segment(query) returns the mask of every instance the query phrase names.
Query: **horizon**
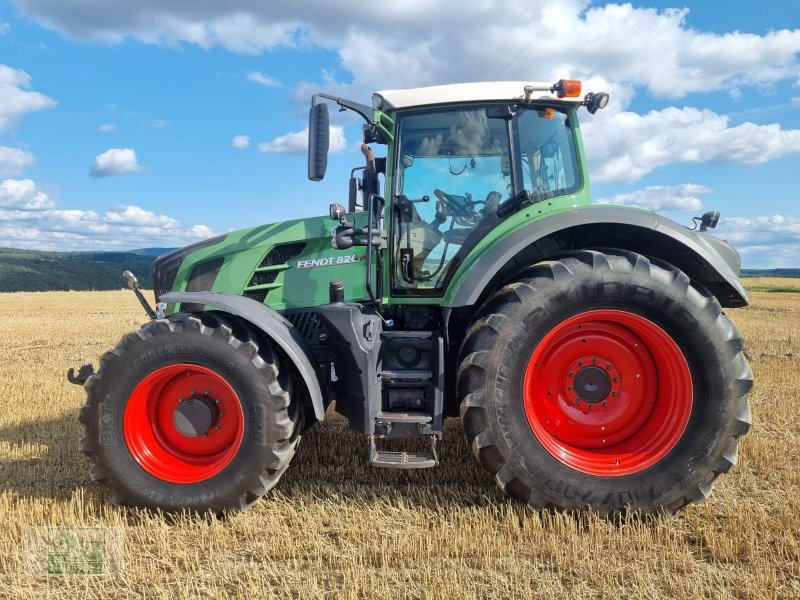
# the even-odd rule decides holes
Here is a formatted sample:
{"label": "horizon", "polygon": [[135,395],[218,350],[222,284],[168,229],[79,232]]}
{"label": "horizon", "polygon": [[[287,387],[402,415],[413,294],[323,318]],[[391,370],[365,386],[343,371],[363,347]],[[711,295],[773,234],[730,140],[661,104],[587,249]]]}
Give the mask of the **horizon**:
{"label": "horizon", "polygon": [[345,201],[349,170],[364,163],[359,150],[360,122],[334,111],[328,177],[318,184],[306,180],[307,111],[312,92],[321,90],[368,104],[374,90],[485,80],[583,79],[585,91],[609,91],[612,102],[594,116],[582,110],[581,123],[595,202],[649,208],[686,226],[708,209],[722,212],[715,234],[737,247],[745,269],[793,268],[800,260],[800,210],[787,190],[795,189],[800,165],[800,30],[784,23],[800,23],[800,3],[758,6],[734,0],[721,11],[708,3],[655,0],[621,4],[575,0],[548,0],[532,5],[517,0],[466,5],[449,0],[431,6],[417,3],[387,8],[303,0],[290,4],[144,2],[133,5],[114,0],[65,8],[58,0],[0,0],[0,246],[57,251],[119,251],[150,247],[177,247],[244,227],[325,214],[329,203]]}

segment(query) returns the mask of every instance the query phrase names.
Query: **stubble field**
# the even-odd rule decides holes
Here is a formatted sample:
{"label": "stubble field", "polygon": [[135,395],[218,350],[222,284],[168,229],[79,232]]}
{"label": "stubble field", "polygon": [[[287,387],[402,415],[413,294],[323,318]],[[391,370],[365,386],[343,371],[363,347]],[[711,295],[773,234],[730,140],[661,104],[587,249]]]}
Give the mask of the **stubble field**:
{"label": "stubble field", "polygon": [[[126,332],[142,324],[144,314],[131,292],[0,293],[0,546],[0,598],[393,598],[711,598],[800,598],[800,293],[752,292],[750,307],[729,313],[744,335],[756,382],[752,393],[753,429],[741,442],[738,465],[718,481],[710,501],[690,507],[671,519],[614,523],[589,515],[537,514],[504,497],[468,452],[458,419],[450,419],[441,449],[441,466],[427,471],[407,473],[377,470],[365,465],[366,442],[335,415],[306,434],[286,475],[275,489],[249,511],[223,519],[182,516],[172,519],[156,513],[112,506],[107,491],[89,479],[89,465],[77,448],[80,428],[75,416],[85,397],[82,389],[66,382],[66,368],[94,361]],[[115,576],[33,576],[25,572],[26,528],[33,526],[117,527],[124,532],[124,569]],[[797,280],[758,279],[758,289],[798,287]]]}

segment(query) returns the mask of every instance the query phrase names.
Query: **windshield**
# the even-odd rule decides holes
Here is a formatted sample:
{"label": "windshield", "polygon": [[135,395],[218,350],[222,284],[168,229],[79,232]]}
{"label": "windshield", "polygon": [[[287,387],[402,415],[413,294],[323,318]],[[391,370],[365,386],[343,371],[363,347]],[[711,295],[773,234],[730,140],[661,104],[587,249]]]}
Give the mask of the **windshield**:
{"label": "windshield", "polygon": [[578,190],[580,183],[569,114],[552,108],[496,105],[492,107],[465,107],[402,115],[399,125],[399,146],[395,172],[394,249],[393,289],[398,294],[436,294],[443,288],[460,257],[473,247],[500,219],[497,214],[498,207],[524,189],[528,191],[533,202]]}

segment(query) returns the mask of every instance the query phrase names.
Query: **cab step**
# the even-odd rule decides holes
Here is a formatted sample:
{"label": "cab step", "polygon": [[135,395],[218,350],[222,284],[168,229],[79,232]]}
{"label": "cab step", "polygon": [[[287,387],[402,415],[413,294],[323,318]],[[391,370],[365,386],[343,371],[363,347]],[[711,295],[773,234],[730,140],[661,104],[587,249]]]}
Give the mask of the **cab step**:
{"label": "cab step", "polygon": [[377,414],[375,420],[374,433],[381,436],[400,437],[409,438],[426,436],[425,430],[433,420],[432,416],[428,414],[419,412],[388,412],[384,411]]}
{"label": "cab step", "polygon": [[375,436],[370,434],[369,439],[369,461],[372,467],[402,469],[414,469],[429,468],[437,466],[439,462],[436,447],[436,436],[430,436],[430,452],[428,453],[397,451],[377,451]]}

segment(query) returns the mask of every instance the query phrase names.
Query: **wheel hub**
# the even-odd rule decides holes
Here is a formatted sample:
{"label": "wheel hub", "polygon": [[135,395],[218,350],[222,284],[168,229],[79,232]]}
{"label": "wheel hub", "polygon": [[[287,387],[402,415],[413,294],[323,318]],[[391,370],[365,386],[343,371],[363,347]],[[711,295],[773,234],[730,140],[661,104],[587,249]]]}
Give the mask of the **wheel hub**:
{"label": "wheel hub", "polygon": [[124,437],[131,455],[147,473],[162,480],[174,483],[195,483],[212,477],[229,466],[239,450],[244,436],[244,416],[239,398],[225,378],[208,368],[196,364],[181,363],[163,367],[147,375],[132,392],[125,410],[124,421]]}
{"label": "wheel hub", "polygon": [[650,320],[633,313],[611,309],[597,309],[578,314],[557,325],[540,341],[530,357],[523,387],[525,410],[534,434],[547,451],[559,461],[576,470],[597,476],[616,476],[638,472],[656,463],[675,446],[686,428],[692,409],[692,378],[684,355],[671,336]]}
{"label": "wheel hub", "polygon": [[212,426],[216,425],[219,417],[219,411],[214,401],[207,396],[199,396],[195,395],[189,398],[181,398],[173,414],[173,422],[177,430],[184,436],[191,437],[206,435]]}
{"label": "wheel hub", "polygon": [[611,389],[611,380],[603,368],[595,366],[587,366],[579,370],[574,379],[574,384],[575,392],[582,401],[592,404],[600,402],[607,397]]}

